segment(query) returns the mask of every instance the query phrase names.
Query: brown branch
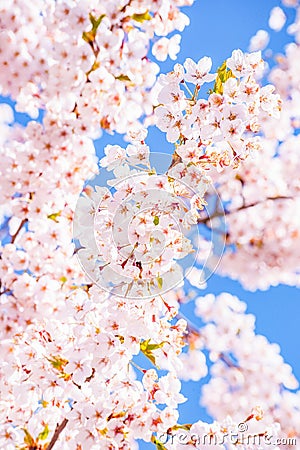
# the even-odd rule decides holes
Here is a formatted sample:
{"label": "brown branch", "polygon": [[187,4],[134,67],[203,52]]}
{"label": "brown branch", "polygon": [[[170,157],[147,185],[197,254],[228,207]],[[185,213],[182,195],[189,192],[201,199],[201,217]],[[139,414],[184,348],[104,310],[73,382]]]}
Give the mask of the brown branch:
{"label": "brown branch", "polygon": [[132,0],[129,0],[129,2],[123,6],[121,10],[119,11],[124,12],[126,11],[124,10],[126,10],[129,5],[130,7],[130,5],[132,2]]}
{"label": "brown branch", "polygon": [[172,159],[170,164],[167,170],[166,174],[168,174],[168,171],[173,167],[178,164],[182,162],[182,158],[176,153],[176,149],[172,155]]}
{"label": "brown branch", "polygon": [[28,219],[23,219],[20,224],[15,234],[13,236],[12,234],[11,243],[13,244],[15,241],[19,233],[25,224],[27,223]]}
{"label": "brown branch", "polygon": [[232,368],[234,368],[240,370],[242,369],[230,359],[226,354],[222,352],[222,353],[219,354],[219,359],[227,365],[227,367]]}
{"label": "brown branch", "polygon": [[57,424],[57,425],[51,440],[45,450],[51,450],[54,446],[58,439],[60,434],[64,429],[66,426],[68,422],[68,419],[64,418],[62,422],[59,424]]}
{"label": "brown branch", "polygon": [[10,292],[10,289],[6,288],[4,291],[0,292],[0,296],[7,293],[8,292]]}
{"label": "brown branch", "polygon": [[206,225],[210,220],[214,218],[219,217],[230,215],[246,209],[251,208],[264,203],[267,201],[271,200],[273,201],[278,200],[293,199],[293,197],[287,196],[279,196],[275,197],[268,197],[264,200],[246,205],[242,205],[242,206],[236,209],[232,210],[216,211],[210,216],[204,217],[199,219],[197,223],[200,224],[204,224]]}

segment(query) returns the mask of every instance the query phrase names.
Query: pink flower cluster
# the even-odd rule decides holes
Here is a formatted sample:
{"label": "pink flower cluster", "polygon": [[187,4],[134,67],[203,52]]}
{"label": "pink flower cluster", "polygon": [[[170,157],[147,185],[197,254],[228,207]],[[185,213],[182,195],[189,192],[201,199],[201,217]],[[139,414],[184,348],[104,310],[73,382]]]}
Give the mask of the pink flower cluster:
{"label": "pink flower cluster", "polygon": [[[176,29],[182,31],[189,22],[188,17],[180,11],[180,6],[191,5],[194,0],[150,1],[114,0],[105,2],[80,0],[32,0],[25,8],[23,0],[13,0],[2,4],[0,8],[0,82],[2,95],[11,95],[17,102],[17,110],[28,113],[36,119],[39,108],[58,112],[75,110],[82,126],[93,132],[98,132],[99,127],[125,133],[129,124],[136,123],[141,114],[153,112],[147,91],[154,84],[159,66],[147,58],[151,40],[156,36],[162,36],[168,41],[167,35]],[[161,59],[161,51],[156,47],[155,54]]]}
{"label": "pink flower cluster", "polygon": [[[296,34],[296,41],[287,46],[285,55],[277,56],[278,63],[271,71],[269,77],[282,98],[282,112],[279,119],[266,117],[261,121],[261,129],[264,136],[261,140],[261,151],[240,165],[237,171],[226,170],[212,175],[218,187],[218,192],[226,207],[226,240],[227,248],[219,268],[222,274],[238,280],[248,289],[267,289],[280,283],[298,287],[300,282],[299,273],[300,268],[299,249],[299,216],[296,212],[299,208],[299,134],[300,122],[299,107],[300,91],[299,62],[300,48],[297,35],[299,24],[299,7],[295,23],[288,28],[290,32]],[[219,225],[217,217],[211,224],[212,228],[218,229]]]}
{"label": "pink flower cluster", "polygon": [[1,335],[10,335],[26,326],[33,320],[54,312],[74,282],[81,284],[84,279],[74,252],[72,241],[72,218],[77,199],[85,179],[97,172],[94,146],[92,140],[86,136],[76,134],[76,119],[71,116],[67,119],[58,121],[56,116],[47,114],[42,124],[30,122],[26,128],[16,126],[10,130],[10,139],[0,148],[2,163],[0,171],[1,177],[0,204],[5,206],[5,216],[10,217],[7,233],[11,236],[8,244],[5,240],[1,249],[0,271],[1,275]]}
{"label": "pink flower cluster", "polygon": [[82,265],[94,282],[104,288],[126,297],[143,298],[164,293],[183,281],[183,272],[177,261],[195,252],[191,242],[186,235],[192,225],[198,222],[199,210],[203,209],[205,203],[203,198],[211,180],[205,173],[194,166],[180,163],[170,167],[166,174],[159,175],[150,164],[148,147],[144,141],[147,131],[142,130],[134,135],[133,142],[124,149],[117,145],[105,147],[105,157],[100,160],[100,165],[113,172],[114,178],[108,181],[111,190],[97,186],[95,191],[86,188],[84,194],[80,199],[77,207],[75,221],[75,236],[79,239],[80,245],[78,253]]}
{"label": "pink flower cluster", "polygon": [[[25,5],[21,0],[9,0],[0,6],[0,92],[16,100],[16,109],[37,118],[42,108],[44,120],[31,122],[24,128],[13,123],[12,111],[7,107],[0,107],[1,157],[0,215],[4,239],[0,251],[0,311],[2,362],[0,369],[0,447],[4,449],[136,450],[138,438],[152,443],[160,450],[209,449],[201,440],[207,435],[217,439],[216,450],[236,449],[228,435],[240,432],[240,423],[246,423],[252,436],[299,437],[299,394],[290,392],[298,386],[278,347],[254,332],[254,317],[244,314],[245,305],[228,294],[196,299],[196,313],[204,322],[199,330],[180,314],[180,305],[194,296],[172,288],[183,285],[183,270],[178,261],[188,256],[203,261],[212,247],[199,238],[200,252],[194,255],[190,228],[203,220],[202,210],[212,194],[213,179],[226,206],[228,228],[226,237],[229,247],[220,270],[240,279],[247,287],[267,287],[278,282],[298,284],[299,260],[299,220],[296,213],[299,191],[298,136],[292,136],[300,114],[295,112],[299,91],[297,64],[298,44],[291,44],[281,64],[270,76],[283,98],[284,114],[278,119],[281,102],[272,85],[261,86],[258,81],[265,67],[259,52],[248,54],[236,49],[216,72],[211,74],[212,60],[206,56],[197,63],[190,59],[156,81],[158,66],[147,57],[153,39],[152,53],[158,60],[175,59],[179,49],[180,35],[167,36],[175,30],[182,31],[189,21],[179,8],[194,0],[44,0],[34,0]],[[187,400],[181,392],[181,381],[200,380],[208,374],[205,349],[212,362],[211,379],[204,389],[204,403],[217,421],[209,424],[199,421],[182,425],[178,407]],[[143,114],[156,123],[176,148],[165,175],[154,170],[145,140],[147,132],[138,121]],[[85,180],[98,172],[93,139],[99,137],[100,128],[128,134],[128,146],[108,145],[99,166],[112,174],[107,186],[85,187],[79,199]],[[239,441],[241,450],[270,449],[270,445]],[[191,284],[199,287],[200,269],[184,272]],[[277,9],[270,19],[273,29],[278,28],[284,17]],[[202,85],[212,83],[208,97],[198,98]],[[256,159],[243,160],[254,150],[258,150]],[[80,247],[73,244],[72,225]],[[220,219],[216,210],[211,223]],[[291,76],[282,76],[286,66]],[[180,432],[185,432],[184,444],[180,439]],[[298,19],[292,30],[297,33]],[[278,146],[278,138],[286,141]]]}
{"label": "pink flower cluster", "polygon": [[[94,286],[87,292],[79,288],[67,296],[65,304],[58,305],[57,315],[39,321],[38,325],[31,325],[16,337],[13,345],[11,340],[3,341],[5,362],[0,371],[1,386],[1,446],[11,450],[24,443],[28,432],[35,441],[42,442],[41,433],[47,428],[52,435],[57,422],[67,419],[68,425],[59,437],[58,447],[62,449],[77,449],[79,444],[82,449],[111,448],[135,449],[135,438],[150,441],[153,433],[166,430],[176,425],[178,418],[177,405],[186,400],[180,392],[180,382],[176,375],[175,369],[180,362],[178,357],[184,344],[183,338],[186,325],[184,320],[176,320],[171,328],[169,320],[176,315],[176,303],[170,316],[170,306],[158,297],[139,302],[112,296]],[[155,369],[142,370],[143,377],[141,381],[136,380],[134,357],[140,353],[149,358],[162,368],[168,370],[168,374],[160,377]]]}
{"label": "pink flower cluster", "polygon": [[218,177],[219,186],[218,190],[224,202],[228,202],[226,219],[227,227],[226,240],[228,247],[221,261],[219,270],[223,274],[239,280],[248,289],[267,289],[272,286],[282,283],[294,286],[300,284],[299,271],[300,267],[299,250],[299,232],[300,222],[299,215],[294,213],[299,209],[299,199],[300,187],[298,174],[299,168],[298,150],[300,141],[299,136],[292,136],[278,147],[263,141],[264,149],[262,153],[242,164],[234,175],[226,171]]}
{"label": "pink flower cluster", "polygon": [[[188,58],[183,65],[176,64],[173,72],[160,76],[156,88],[157,93],[156,121],[157,127],[166,132],[168,141],[181,144],[176,151],[183,160],[196,164],[212,164],[219,167],[231,165],[235,166],[253,151],[262,148],[258,135],[263,121],[270,116],[278,118],[281,104],[278,94],[274,94],[274,86],[270,85],[261,87],[255,78],[263,72],[264,66],[260,52],[245,54],[240,50],[234,50],[232,54],[219,69],[217,74],[210,73],[212,65],[211,58],[204,57],[196,63]],[[198,98],[199,91],[204,84],[214,80],[215,84],[208,98]],[[192,83],[192,92],[189,88]]]}
{"label": "pink flower cluster", "polygon": [[[183,370],[183,362],[180,358],[188,333],[186,320],[180,319],[172,320],[178,312],[178,302],[173,295],[165,300],[160,296],[137,301],[114,296],[94,286],[87,291],[77,288],[69,295],[65,303],[60,305],[56,314],[29,326],[26,330],[16,335],[14,341],[3,340],[4,364],[0,369],[1,391],[1,425],[0,444],[8,450],[30,443],[34,445],[48,444],[58,422],[61,430],[56,441],[60,449],[96,449],[100,446],[104,449],[118,448],[124,450],[137,448],[134,440],[139,439],[158,444],[167,433],[176,435],[181,427],[178,423],[179,415],[176,407],[186,400],[180,392],[181,384],[177,373]],[[237,431],[239,422],[245,419],[256,433],[271,432],[274,437],[277,433],[277,429],[259,408],[251,409],[235,421],[228,417],[212,424],[206,424],[200,421],[182,428],[187,433],[190,449],[199,448],[193,435],[211,433],[221,439],[226,430]],[[140,353],[154,364],[154,368],[144,369],[134,362]],[[202,377],[206,372],[205,359],[201,360]],[[227,339],[226,330],[222,330],[224,335],[218,334],[218,340]],[[205,339],[208,348],[212,345],[208,335]],[[142,376],[138,380],[134,369],[140,371]],[[158,367],[167,371],[166,375],[161,375]],[[177,441],[177,450],[182,448]],[[245,449],[253,448],[250,443]],[[198,310],[202,303],[198,300]],[[205,327],[203,336],[207,335]]]}
{"label": "pink flower cluster", "polygon": [[[245,314],[246,304],[230,294],[224,293],[216,297],[212,294],[196,299],[196,313],[206,324],[201,330],[199,339],[204,347],[209,349],[209,356],[213,364],[210,370],[212,376],[208,384],[203,387],[202,396],[202,403],[217,420],[224,420],[228,414],[235,420],[248,413],[250,405],[260,404],[265,413],[265,418],[269,417],[270,423],[279,423],[278,437],[293,437],[299,440],[300,402],[299,392],[290,392],[298,388],[298,383],[293,374],[290,366],[286,364],[280,354],[280,347],[276,344],[270,344],[264,335],[255,335],[255,317],[250,314]],[[300,447],[297,441],[295,449]]]}

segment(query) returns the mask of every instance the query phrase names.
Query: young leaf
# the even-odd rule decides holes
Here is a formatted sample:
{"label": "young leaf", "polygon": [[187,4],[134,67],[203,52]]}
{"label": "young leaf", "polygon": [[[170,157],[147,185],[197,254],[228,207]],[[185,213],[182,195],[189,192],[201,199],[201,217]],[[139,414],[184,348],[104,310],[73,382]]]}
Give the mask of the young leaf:
{"label": "young leaf", "polygon": [[126,75],[122,74],[120,75],[115,77],[115,79],[122,81],[126,81],[131,82],[130,78]]}
{"label": "young leaf", "polygon": [[159,223],[159,217],[158,216],[154,216],[153,222],[156,227]]}
{"label": "young leaf", "polygon": [[153,435],[152,434],[151,441],[154,445],[155,444],[157,450],[167,450],[165,446]]}
{"label": "young leaf", "polygon": [[163,280],[162,277],[157,277],[157,282],[159,289],[162,289],[163,284]]}
{"label": "young leaf", "polygon": [[218,94],[223,94],[223,85],[229,78],[234,77],[234,76],[231,70],[227,70],[227,64],[226,59],[222,64],[217,70],[217,75],[213,91],[214,92]]}
{"label": "young leaf", "polygon": [[153,365],[157,367],[156,364],[155,356],[153,353],[153,351],[163,347],[164,343],[164,342],[158,343],[160,344],[152,343],[151,345],[151,339],[149,339],[140,343],[140,349],[143,354],[150,360]]}
{"label": "young leaf", "polygon": [[89,31],[84,31],[82,35],[83,40],[89,44],[92,44],[96,36],[98,27],[105,16],[105,14],[101,15],[97,18],[95,17],[90,13],[89,15],[90,21],[92,25],[92,29]]}
{"label": "young leaf", "polygon": [[86,32],[84,31],[82,35],[82,39],[89,44],[93,43],[95,35],[91,32],[92,31]]}
{"label": "young leaf", "polygon": [[166,448],[162,443],[157,440],[155,444],[157,449],[158,450],[166,450]]}
{"label": "young leaf", "polygon": [[105,16],[105,14],[100,15],[97,20],[90,12],[89,16],[92,26],[92,31],[97,31],[98,28],[101,22]]}
{"label": "young leaf", "polygon": [[54,356],[51,358],[47,358],[49,362],[50,362],[54,369],[55,369],[61,372],[62,370],[63,372],[63,368],[68,362],[68,361],[58,356]]}
{"label": "young leaf", "polygon": [[26,428],[23,428],[23,430],[25,434],[24,439],[24,443],[27,444],[32,447],[35,446],[35,441],[31,435]]}
{"label": "young leaf", "polygon": [[47,439],[50,430],[49,429],[48,424],[46,424],[42,432],[38,434],[38,440],[43,440]]}
{"label": "young leaf", "polygon": [[57,216],[58,218],[61,214],[61,211],[58,211],[60,212],[49,214],[47,217],[47,218],[52,220],[57,223],[58,223]]}
{"label": "young leaf", "polygon": [[147,351],[150,351],[158,349],[163,347],[163,346],[165,342],[162,342],[158,344],[152,344],[148,343],[147,347]]}
{"label": "young leaf", "polygon": [[134,20],[140,23],[142,23],[147,20],[151,20],[152,18],[152,17],[147,10],[145,13],[139,14],[134,14],[130,17]]}
{"label": "young leaf", "polygon": [[142,352],[145,352],[147,349],[147,347],[151,339],[149,339],[140,343],[140,348]]}

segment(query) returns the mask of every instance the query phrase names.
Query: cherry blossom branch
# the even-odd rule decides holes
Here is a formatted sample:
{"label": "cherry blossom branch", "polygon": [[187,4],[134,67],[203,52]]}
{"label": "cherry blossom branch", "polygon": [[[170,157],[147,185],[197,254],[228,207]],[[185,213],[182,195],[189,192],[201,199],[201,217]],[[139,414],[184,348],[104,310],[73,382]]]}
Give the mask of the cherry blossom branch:
{"label": "cherry blossom branch", "polygon": [[219,354],[219,359],[225,363],[229,368],[235,368],[240,370],[240,367],[231,360],[226,354],[222,352],[222,353]]}
{"label": "cherry blossom branch", "polygon": [[54,446],[58,439],[61,433],[64,429],[66,426],[68,422],[68,419],[64,418],[62,422],[59,424],[57,424],[57,425],[51,440],[45,450],[51,450]]}
{"label": "cherry blossom branch", "polygon": [[25,224],[27,223],[28,219],[23,219],[20,224],[17,230],[13,236],[12,234],[11,243],[13,244],[15,241],[19,233]]}
{"label": "cherry blossom branch", "polygon": [[124,5],[120,11],[123,13],[127,8],[128,7],[131,5],[132,1],[133,0],[129,0],[127,4]]}
{"label": "cherry blossom branch", "polygon": [[[0,296],[6,294],[8,292],[10,292],[10,289],[6,288],[4,291],[0,292]],[[1,283],[0,286],[1,288]]]}
{"label": "cherry blossom branch", "polygon": [[289,196],[279,196],[275,197],[267,197],[267,198],[263,200],[258,202],[240,206],[239,208],[232,210],[225,210],[221,211],[217,210],[211,215],[206,217],[201,218],[198,220],[198,224],[205,224],[205,225],[212,219],[219,217],[230,215],[243,210],[254,207],[267,201],[270,200],[274,201],[279,200],[283,200],[288,199],[292,200],[293,198]]}

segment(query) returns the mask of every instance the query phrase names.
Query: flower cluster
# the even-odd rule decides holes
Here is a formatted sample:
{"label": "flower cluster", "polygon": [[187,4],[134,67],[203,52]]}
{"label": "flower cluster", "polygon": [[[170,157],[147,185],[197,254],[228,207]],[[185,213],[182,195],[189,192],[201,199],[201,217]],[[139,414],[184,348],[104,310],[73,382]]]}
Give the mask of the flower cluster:
{"label": "flower cluster", "polygon": [[[50,319],[39,322],[38,326],[29,326],[26,332],[20,333],[13,346],[11,341],[4,341],[5,364],[1,369],[1,446],[8,449],[27,444],[29,439],[36,443],[45,441],[49,443],[57,422],[66,421],[68,425],[59,438],[59,448],[72,449],[79,445],[84,449],[100,448],[135,448],[134,440],[140,438],[149,441],[155,431],[165,431],[176,424],[178,418],[177,405],[186,399],[179,393],[180,383],[172,368],[183,345],[184,321],[180,320],[170,329],[167,325],[167,319],[162,316],[162,312],[167,310],[162,300],[156,299],[137,304],[117,297],[112,297],[93,286],[88,293],[78,288],[68,298],[65,306],[61,306],[60,319]],[[172,370],[167,375],[159,378],[154,369],[143,371],[142,381],[136,381],[132,358],[140,353]],[[157,314],[154,321],[148,319],[152,314]],[[19,405],[16,409],[15,402]]]}
{"label": "flower cluster", "polygon": [[[278,147],[274,145],[268,145],[264,140],[264,151],[256,157],[242,164],[234,175],[226,171],[218,177],[220,198],[227,203],[226,212],[226,243],[228,247],[221,261],[219,269],[222,274],[239,280],[247,288],[253,290],[257,288],[267,289],[280,283],[291,285],[300,285],[299,271],[300,267],[299,248],[299,232],[300,222],[299,215],[294,213],[299,209],[299,200],[300,188],[298,176],[299,162],[298,154],[300,141],[299,136],[292,136]],[[212,223],[212,227],[219,225]]]}
{"label": "flower cluster", "polygon": [[[196,260],[205,261],[212,246],[198,236],[194,253],[190,229],[198,223],[207,223],[202,211],[215,193],[210,184],[215,181],[228,216],[227,243],[231,245],[221,268],[253,288],[253,273],[257,287],[281,281],[297,284],[299,222],[294,208],[298,206],[299,185],[298,136],[292,136],[300,113],[295,112],[299,90],[296,57],[299,45],[290,45],[280,67],[274,69],[270,77],[283,97],[284,112],[276,129],[273,120],[278,120],[281,102],[272,85],[261,87],[258,80],[265,69],[260,52],[245,54],[236,49],[216,72],[211,74],[212,60],[206,56],[197,63],[189,59],[155,82],[159,67],[148,58],[150,47],[157,60],[175,59],[179,50],[180,36],[171,32],[182,31],[189,20],[179,9],[194,0],[56,0],[34,0],[24,7],[22,0],[11,0],[0,6],[0,92],[16,101],[16,108],[38,119],[41,108],[43,118],[22,127],[13,123],[13,112],[6,106],[0,108],[1,179],[0,204],[3,243],[0,249],[0,317],[3,363],[0,368],[0,447],[4,449],[137,450],[137,438],[154,444],[158,450],[212,448],[202,441],[207,435],[217,440],[213,448],[270,449],[269,443],[230,441],[230,434],[238,435],[244,422],[252,436],[298,436],[299,395],[289,392],[297,387],[290,368],[279,355],[279,349],[254,333],[254,317],[244,315],[245,305],[227,294],[196,299],[196,313],[204,322],[199,330],[180,314],[180,305],[193,297],[183,291],[184,274],[192,285],[199,286],[200,269],[190,269]],[[217,421],[181,424],[179,406],[187,400],[181,392],[181,381],[201,380],[209,373],[205,349],[210,353],[212,378],[204,389],[204,403]],[[137,120],[144,115],[149,116],[175,145],[175,151],[164,174],[154,169],[145,140],[147,133]],[[112,176],[105,187],[86,185],[79,199],[85,180],[98,172],[93,140],[99,136],[100,128],[128,134],[128,146],[107,145],[99,170]],[[270,26],[278,30],[285,20],[278,8],[271,13]],[[202,85],[212,83],[207,97],[198,98]],[[242,161],[255,149],[260,149],[257,159]],[[260,133],[275,139],[270,148]],[[212,225],[219,219],[219,209],[212,214]],[[285,64],[292,76],[283,78]],[[279,148],[275,142],[283,136],[284,142]],[[72,224],[77,243],[72,243]],[[298,20],[291,31],[298,33]]]}
{"label": "flower cluster", "polygon": [[[282,98],[282,113],[279,119],[269,118],[263,120],[261,124],[264,137],[261,141],[261,151],[245,163],[241,164],[237,171],[225,171],[211,176],[217,184],[219,195],[225,205],[227,229],[222,231],[226,239],[227,248],[219,268],[222,274],[238,280],[248,289],[267,289],[280,283],[298,287],[300,282],[299,273],[300,266],[299,251],[299,215],[294,213],[299,209],[299,138],[300,118],[298,105],[300,96],[299,60],[300,50],[297,34],[299,18],[289,28],[290,32],[296,33],[296,42],[288,45],[285,54],[278,57],[278,64],[272,69],[269,77]],[[202,220],[214,229],[219,229],[217,216],[210,225],[208,220]],[[283,14],[276,9],[271,15],[273,25],[277,14],[282,18]],[[215,216],[219,215],[217,210]]]}
{"label": "flower cluster", "polygon": [[143,142],[147,132],[142,130],[135,137],[133,142],[125,149],[117,145],[105,147],[106,156],[100,160],[100,165],[114,172],[114,178],[108,182],[112,187],[111,189],[96,187],[96,191],[86,189],[78,204],[75,223],[75,234],[80,243],[78,254],[82,264],[94,282],[107,289],[124,296],[146,297],[165,292],[183,280],[183,272],[177,261],[194,252],[191,241],[186,237],[192,223],[196,223],[199,216],[199,210],[203,209],[205,203],[203,198],[211,180],[200,170],[193,166],[187,166],[182,163],[170,167],[166,174],[159,175],[150,164],[148,146]]}
{"label": "flower cluster", "polygon": [[42,124],[30,122],[26,128],[15,126],[10,130],[9,139],[0,150],[3,163],[0,170],[1,178],[0,200],[6,219],[2,231],[4,238],[1,253],[0,267],[1,281],[1,301],[0,305],[1,335],[11,335],[19,329],[23,329],[36,318],[40,318],[47,314],[51,315],[65,298],[65,294],[74,282],[81,284],[84,280],[72,245],[72,218],[77,199],[86,178],[92,176],[97,170],[93,141],[86,136],[76,134],[76,120],[72,115],[64,121],[59,122],[49,113]]}
{"label": "flower cluster", "polygon": [[[219,438],[230,439],[225,430],[237,431],[239,422],[245,420],[256,434],[270,432],[274,436],[277,430],[257,407],[235,421],[228,417],[210,425],[199,421],[194,424],[179,425],[177,406],[186,400],[180,392],[181,384],[177,374],[178,370],[184,370],[180,357],[187,332],[187,322],[181,318],[171,321],[178,311],[178,301],[174,298],[167,301],[160,296],[139,301],[113,296],[94,286],[87,291],[76,289],[60,307],[60,314],[57,319],[53,317],[40,321],[38,325],[30,325],[26,330],[15,337],[14,343],[10,340],[3,341],[5,364],[0,368],[1,391],[1,413],[0,442],[2,447],[11,450],[18,447],[41,446],[49,447],[54,442],[63,450],[76,449],[79,445],[82,449],[115,448],[127,450],[136,448],[135,439],[139,439],[169,448],[170,443],[162,442],[166,435],[176,435],[181,428],[188,437],[189,449],[199,448],[195,435],[199,437],[208,432]],[[138,355],[143,355],[145,366],[147,360],[156,366],[145,370],[136,363]],[[206,367],[204,359],[201,364],[204,375]],[[168,371],[162,375],[158,367]],[[56,429],[60,431],[53,442]],[[181,445],[178,441],[175,448],[179,450]],[[135,368],[141,373],[138,379]],[[249,443],[244,448],[253,448]],[[211,343],[207,340],[208,349]]]}
{"label": "flower cluster", "polygon": [[[141,115],[152,111],[147,92],[155,81],[159,66],[147,58],[151,40],[156,36],[164,36],[165,45],[156,44],[154,54],[163,59],[169,51],[173,58],[180,48],[174,49],[175,37],[171,38],[170,43],[166,36],[176,29],[182,31],[189,22],[188,17],[180,11],[180,6],[191,5],[193,0],[134,1],[116,0],[106,2],[79,0],[70,1],[34,0],[24,7],[22,0],[14,0],[0,6],[0,29],[1,33],[0,54],[0,83],[2,95],[11,95],[17,102],[17,109],[28,113],[33,117],[37,117],[39,108],[60,112],[75,110],[82,126],[88,128],[92,132],[98,132],[99,127],[124,133],[130,124],[135,123]],[[170,47],[167,51],[164,46]]]}
{"label": "flower cluster", "polygon": [[[176,64],[173,72],[159,77],[157,89],[157,106],[155,110],[157,127],[166,132],[168,141],[182,144],[176,151],[181,158],[187,162],[206,164],[212,164],[219,167],[230,165],[236,165],[254,150],[261,148],[260,140],[257,136],[265,117],[278,117],[281,108],[281,104],[278,94],[274,94],[274,88],[271,84],[261,88],[256,79],[263,72],[264,66],[260,52],[248,54],[243,54],[241,50],[234,50],[230,58],[225,61],[216,74],[210,73],[212,65],[211,58],[204,57],[196,63],[188,58],[183,65]],[[208,83],[215,80],[215,84],[207,99],[198,97],[199,92],[204,83]],[[193,84],[193,93],[188,87]]]}
{"label": "flower cluster", "polygon": [[212,377],[208,384],[203,387],[202,395],[202,402],[217,420],[223,420],[229,413],[234,421],[249,412],[249,405],[260,404],[264,411],[266,416],[270,416],[270,420],[280,424],[279,436],[299,438],[300,402],[299,391],[295,393],[290,391],[298,388],[298,383],[292,373],[292,369],[279,354],[281,348],[276,344],[270,344],[264,336],[254,334],[255,318],[252,314],[245,314],[246,304],[230,294],[224,293],[216,297],[212,294],[196,299],[196,313],[206,324],[201,330],[201,335],[199,339],[210,352],[210,358],[213,363],[211,370]]}

